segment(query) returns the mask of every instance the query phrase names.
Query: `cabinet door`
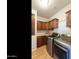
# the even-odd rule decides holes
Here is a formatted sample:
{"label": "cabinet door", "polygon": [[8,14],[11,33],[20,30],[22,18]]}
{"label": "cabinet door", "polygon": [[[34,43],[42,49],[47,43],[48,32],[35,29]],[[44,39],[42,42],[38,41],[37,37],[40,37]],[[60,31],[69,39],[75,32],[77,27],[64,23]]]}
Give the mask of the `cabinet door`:
{"label": "cabinet door", "polygon": [[54,24],[53,26],[54,22],[52,21],[51,20],[50,25],[52,31]]}
{"label": "cabinet door", "polygon": [[40,22],[40,26],[41,24],[40,29],[41,30],[43,30],[43,22]]}
{"label": "cabinet door", "polygon": [[50,23],[48,21],[47,26],[48,24],[48,31],[50,27],[50,25],[49,27]]}
{"label": "cabinet door", "polygon": [[40,47],[46,44],[45,37],[43,36],[37,36],[37,47]]}
{"label": "cabinet door", "polygon": [[37,39],[37,47],[39,47],[43,45],[43,40],[41,36],[38,36]]}
{"label": "cabinet door", "polygon": [[44,30],[46,30],[46,22],[44,22],[44,26],[43,24],[44,27]]}
{"label": "cabinet door", "polygon": [[39,21],[37,21],[37,30],[41,30],[41,22]]}
{"label": "cabinet door", "polygon": [[70,27],[71,27],[71,15],[69,14],[67,14],[67,26]]}
{"label": "cabinet door", "polygon": [[69,22],[71,28],[71,13],[69,13]]}
{"label": "cabinet door", "polygon": [[51,28],[51,23],[49,21],[48,26],[49,31]]}
{"label": "cabinet door", "polygon": [[32,35],[35,35],[35,15],[32,15]]}
{"label": "cabinet door", "polygon": [[46,22],[45,25],[45,29],[48,30],[48,22]]}
{"label": "cabinet door", "polygon": [[48,28],[48,23],[44,22],[37,22],[37,29],[40,30],[47,30]]}
{"label": "cabinet door", "polygon": [[37,23],[37,30],[39,30],[39,25],[40,25],[38,20]]}
{"label": "cabinet door", "polygon": [[66,25],[67,27],[71,27],[71,11],[67,11],[69,12],[66,12]]}
{"label": "cabinet door", "polygon": [[54,19],[53,22],[53,26],[54,28],[58,28],[58,19]]}
{"label": "cabinet door", "polygon": [[53,21],[54,20],[50,21],[48,26],[49,30],[52,30],[53,28]]}
{"label": "cabinet door", "polygon": [[44,22],[42,22],[42,30],[46,30],[46,23]]}

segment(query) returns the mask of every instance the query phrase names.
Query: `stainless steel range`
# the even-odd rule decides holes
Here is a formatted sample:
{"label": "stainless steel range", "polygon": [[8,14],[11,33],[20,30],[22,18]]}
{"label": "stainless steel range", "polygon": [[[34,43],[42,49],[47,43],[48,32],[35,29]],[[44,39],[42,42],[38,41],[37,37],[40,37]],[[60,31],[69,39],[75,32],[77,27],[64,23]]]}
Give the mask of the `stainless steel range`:
{"label": "stainless steel range", "polygon": [[64,37],[62,38],[63,37],[55,39],[54,40],[54,59],[70,59],[71,57],[70,58],[71,54],[70,53],[71,49],[70,45],[71,45],[70,39]]}
{"label": "stainless steel range", "polygon": [[55,32],[54,34],[56,35],[52,35],[48,37],[47,42],[47,50],[50,56],[54,57],[54,59],[71,59],[71,58],[70,55],[71,57],[70,51],[71,53],[71,38],[67,36],[63,35],[57,35]]}

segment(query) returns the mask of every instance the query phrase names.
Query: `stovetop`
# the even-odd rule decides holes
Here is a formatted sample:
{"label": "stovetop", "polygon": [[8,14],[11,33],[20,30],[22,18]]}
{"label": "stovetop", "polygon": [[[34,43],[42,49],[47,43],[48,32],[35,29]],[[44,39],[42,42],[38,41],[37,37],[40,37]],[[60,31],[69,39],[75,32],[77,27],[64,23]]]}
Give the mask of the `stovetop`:
{"label": "stovetop", "polygon": [[[67,46],[70,47],[71,46],[71,37],[65,35],[63,34],[58,36],[58,37],[56,33],[55,35],[52,36],[52,35],[48,36],[48,38],[54,39],[54,41],[57,41],[59,43]],[[57,36],[57,37],[56,36]]]}
{"label": "stovetop", "polygon": [[64,38],[64,41],[62,38],[57,38],[59,39],[55,39],[60,41],[68,44],[71,45],[71,41],[69,39],[69,41]]}
{"label": "stovetop", "polygon": [[71,47],[71,42],[69,41],[63,40],[60,38],[56,39],[53,40],[57,42],[60,44],[69,48]]}

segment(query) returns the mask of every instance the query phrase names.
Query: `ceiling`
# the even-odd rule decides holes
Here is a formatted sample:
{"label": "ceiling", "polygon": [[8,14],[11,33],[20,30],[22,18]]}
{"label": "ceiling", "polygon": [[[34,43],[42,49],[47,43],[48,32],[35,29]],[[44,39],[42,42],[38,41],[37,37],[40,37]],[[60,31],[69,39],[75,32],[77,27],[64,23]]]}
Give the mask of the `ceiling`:
{"label": "ceiling", "polygon": [[37,12],[38,16],[43,17],[49,19],[51,17],[57,12],[63,8],[70,3],[70,0],[50,0],[50,5],[46,8],[41,6],[39,2],[39,0],[32,0],[32,8],[36,10],[37,10]]}

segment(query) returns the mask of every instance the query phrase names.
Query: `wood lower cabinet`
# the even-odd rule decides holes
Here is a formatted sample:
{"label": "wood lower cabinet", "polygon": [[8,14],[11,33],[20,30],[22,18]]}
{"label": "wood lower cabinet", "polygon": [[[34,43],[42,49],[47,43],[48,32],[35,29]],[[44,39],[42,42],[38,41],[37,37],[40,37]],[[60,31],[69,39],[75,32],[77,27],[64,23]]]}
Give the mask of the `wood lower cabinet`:
{"label": "wood lower cabinet", "polygon": [[40,47],[46,44],[46,41],[45,36],[37,36],[37,47]]}

